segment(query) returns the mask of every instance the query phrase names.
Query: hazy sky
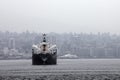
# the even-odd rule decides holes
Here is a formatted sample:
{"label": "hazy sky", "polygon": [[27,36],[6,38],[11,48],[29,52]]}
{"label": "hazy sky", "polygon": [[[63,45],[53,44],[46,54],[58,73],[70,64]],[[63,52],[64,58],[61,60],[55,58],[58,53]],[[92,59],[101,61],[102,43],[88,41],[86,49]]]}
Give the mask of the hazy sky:
{"label": "hazy sky", "polygon": [[120,0],[0,0],[0,30],[3,31],[7,31],[5,30],[20,32],[28,30],[30,31],[39,32],[56,32],[60,33],[67,32],[88,32],[86,33],[92,32],[94,33],[99,32],[103,32],[120,33]]}

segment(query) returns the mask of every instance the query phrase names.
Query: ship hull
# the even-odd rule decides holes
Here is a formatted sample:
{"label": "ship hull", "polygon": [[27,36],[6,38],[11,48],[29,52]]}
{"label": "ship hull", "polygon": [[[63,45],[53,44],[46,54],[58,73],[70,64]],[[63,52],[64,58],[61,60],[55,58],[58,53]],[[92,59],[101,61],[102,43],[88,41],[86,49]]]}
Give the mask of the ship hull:
{"label": "ship hull", "polygon": [[33,52],[32,57],[32,65],[53,65],[57,64],[57,58],[56,53],[52,54],[48,53],[44,54],[42,53],[38,54],[34,54]]}

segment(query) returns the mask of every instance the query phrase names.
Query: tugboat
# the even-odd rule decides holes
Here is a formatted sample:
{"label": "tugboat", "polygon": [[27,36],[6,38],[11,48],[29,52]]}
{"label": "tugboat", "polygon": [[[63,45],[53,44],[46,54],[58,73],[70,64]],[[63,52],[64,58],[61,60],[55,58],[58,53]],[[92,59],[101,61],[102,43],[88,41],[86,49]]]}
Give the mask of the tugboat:
{"label": "tugboat", "polygon": [[53,65],[57,64],[57,49],[56,45],[52,45],[47,42],[46,39],[46,34],[43,34],[43,38],[42,42],[36,45],[32,45],[32,65]]}

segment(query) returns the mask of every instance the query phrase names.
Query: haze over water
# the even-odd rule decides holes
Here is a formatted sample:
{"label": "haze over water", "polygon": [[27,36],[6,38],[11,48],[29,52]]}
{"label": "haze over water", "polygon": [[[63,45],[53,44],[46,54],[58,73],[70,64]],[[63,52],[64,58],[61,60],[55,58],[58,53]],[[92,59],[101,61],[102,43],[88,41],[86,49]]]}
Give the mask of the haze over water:
{"label": "haze over water", "polygon": [[118,0],[0,0],[0,31],[6,31],[6,30],[14,32],[22,32],[27,30],[37,32],[55,32],[59,33],[68,32],[78,32],[76,33],[85,32],[85,33],[94,32],[92,33],[102,32],[119,33],[120,27],[120,14],[120,1]]}

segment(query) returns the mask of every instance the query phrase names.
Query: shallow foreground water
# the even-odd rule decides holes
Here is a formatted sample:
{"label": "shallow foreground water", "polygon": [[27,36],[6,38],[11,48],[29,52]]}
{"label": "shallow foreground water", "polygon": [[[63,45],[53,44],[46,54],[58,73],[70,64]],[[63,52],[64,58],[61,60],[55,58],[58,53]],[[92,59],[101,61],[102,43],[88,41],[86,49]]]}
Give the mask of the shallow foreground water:
{"label": "shallow foreground water", "polygon": [[0,80],[120,80],[120,59],[58,59],[58,64],[56,65],[42,65],[36,66],[32,65],[32,61],[30,60],[0,60]]}

